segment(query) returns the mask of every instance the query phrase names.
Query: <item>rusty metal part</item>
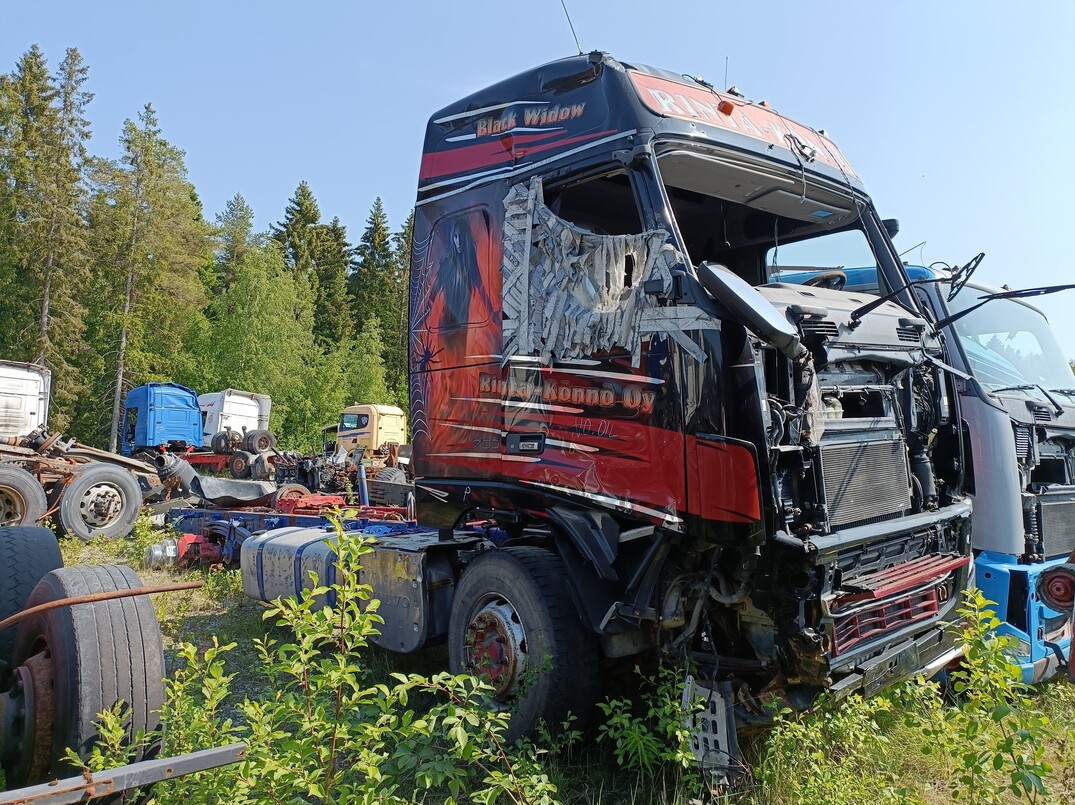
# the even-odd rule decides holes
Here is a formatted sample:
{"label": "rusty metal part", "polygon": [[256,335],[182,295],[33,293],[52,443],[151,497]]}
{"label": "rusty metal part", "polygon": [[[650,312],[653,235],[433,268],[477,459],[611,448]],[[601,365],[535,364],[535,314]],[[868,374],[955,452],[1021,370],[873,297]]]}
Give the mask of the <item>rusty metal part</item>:
{"label": "rusty metal part", "polygon": [[116,590],[71,597],[48,602],[19,612],[0,622],[0,631],[9,627],[32,615],[68,606],[146,595],[196,589],[204,585],[202,581],[195,581],[129,589]]}
{"label": "rusty metal part", "polygon": [[47,649],[28,658],[23,664],[12,670],[12,680],[7,690],[0,696],[0,754],[16,780],[37,780],[47,778],[51,764],[55,709],[53,669],[50,655]]}
{"label": "rusty metal part", "polygon": [[144,761],[92,774],[86,771],[81,775],[8,792],[0,792],[0,805],[63,805],[101,798],[123,791],[242,761],[246,758],[246,746],[242,742],[226,746],[189,753],[181,756]]}
{"label": "rusty metal part", "polygon": [[55,712],[54,680],[50,649],[46,650],[27,658],[19,669],[28,672],[29,684],[24,692],[26,703],[24,714],[25,721],[23,751],[20,764],[26,772],[21,779],[32,780],[46,779],[51,765]]}
{"label": "rusty metal part", "polygon": [[494,697],[503,702],[513,693],[527,673],[529,657],[526,648],[526,638],[520,619],[511,603],[504,597],[497,595],[490,597],[474,615],[466,627],[465,663],[470,671],[494,687]]}

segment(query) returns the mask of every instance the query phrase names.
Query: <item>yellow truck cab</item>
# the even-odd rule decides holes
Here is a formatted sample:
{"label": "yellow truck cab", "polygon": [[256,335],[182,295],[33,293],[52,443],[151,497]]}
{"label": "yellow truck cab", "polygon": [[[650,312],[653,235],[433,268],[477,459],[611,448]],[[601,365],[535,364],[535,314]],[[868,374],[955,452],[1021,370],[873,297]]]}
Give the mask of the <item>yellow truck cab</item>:
{"label": "yellow truck cab", "polygon": [[407,429],[406,416],[400,408],[393,406],[373,404],[354,404],[343,409],[340,416],[336,441],[337,452],[342,449],[349,453],[356,452],[355,458],[361,458],[363,452],[368,449],[371,455],[387,449],[387,444],[391,442],[401,445],[407,443]]}

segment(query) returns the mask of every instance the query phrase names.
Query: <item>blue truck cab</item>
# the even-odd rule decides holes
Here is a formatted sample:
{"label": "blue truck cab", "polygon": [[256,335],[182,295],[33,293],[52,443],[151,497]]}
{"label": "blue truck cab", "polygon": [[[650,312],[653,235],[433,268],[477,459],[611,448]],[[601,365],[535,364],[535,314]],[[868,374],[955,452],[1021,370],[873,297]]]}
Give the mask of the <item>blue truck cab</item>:
{"label": "blue truck cab", "polygon": [[[996,614],[1003,622],[996,630],[1016,640],[1018,661],[1025,683],[1037,682],[1052,676],[1070,658],[1071,630],[1069,615],[1050,608],[1037,594],[1037,580],[1047,569],[1063,563],[1075,547],[1075,378],[1044,314],[1021,299],[998,298],[972,309],[997,289],[970,282],[952,297],[948,275],[920,266],[904,266],[917,295],[938,323],[952,315],[961,316],[942,328],[950,360],[964,376],[957,385],[968,450],[966,491],[974,500],[972,540],[975,556],[975,584],[996,605]],[[772,281],[812,285],[837,281],[845,291],[867,294],[879,293],[876,267],[842,268],[834,272],[798,266],[773,276]]]}
{"label": "blue truck cab", "polygon": [[121,451],[124,456],[131,456],[143,450],[155,450],[163,445],[172,450],[182,450],[202,447],[202,417],[199,407],[196,392],[182,385],[174,383],[150,383],[133,389],[126,395],[123,434]]}

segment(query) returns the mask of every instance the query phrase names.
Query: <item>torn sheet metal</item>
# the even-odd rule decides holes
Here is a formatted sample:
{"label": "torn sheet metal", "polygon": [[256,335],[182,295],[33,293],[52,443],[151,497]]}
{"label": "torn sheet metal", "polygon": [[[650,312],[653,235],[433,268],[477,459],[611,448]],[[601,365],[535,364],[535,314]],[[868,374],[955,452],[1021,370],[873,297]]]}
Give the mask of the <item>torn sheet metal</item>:
{"label": "torn sheet metal", "polygon": [[643,337],[652,334],[668,334],[698,361],[706,359],[702,351],[681,333],[686,329],[718,329],[720,323],[696,307],[659,306],[656,297],[643,292],[645,282],[659,278],[665,287],[672,287],[672,268],[686,264],[684,258],[669,242],[669,233],[660,229],[633,235],[601,235],[588,232],[556,216],[542,201],[542,182],[536,178],[511,188],[505,199],[504,243],[502,269],[504,361],[518,355],[539,355],[544,363],[574,359],[620,348],[631,351],[632,366],[639,367]]}

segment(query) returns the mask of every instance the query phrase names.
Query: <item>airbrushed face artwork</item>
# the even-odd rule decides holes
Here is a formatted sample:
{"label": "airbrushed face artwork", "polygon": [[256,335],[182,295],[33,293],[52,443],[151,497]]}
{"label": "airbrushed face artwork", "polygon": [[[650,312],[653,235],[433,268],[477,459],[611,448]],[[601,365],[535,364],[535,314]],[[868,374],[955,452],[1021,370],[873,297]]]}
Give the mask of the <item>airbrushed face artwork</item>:
{"label": "airbrushed face artwork", "polygon": [[[473,429],[484,420],[496,421],[500,406],[476,399],[479,368],[490,371],[489,364],[499,366],[501,347],[500,307],[492,302],[500,296],[499,268],[502,249],[500,243],[491,238],[490,229],[500,229],[490,218],[498,205],[491,203],[438,219],[424,244],[416,239],[415,252],[425,257],[414,266],[411,337],[411,365],[412,429],[416,455],[429,455],[438,475],[450,475],[462,468],[472,472],[475,468]],[[493,446],[498,453],[500,439],[487,434],[488,443],[477,443],[482,452]]]}

